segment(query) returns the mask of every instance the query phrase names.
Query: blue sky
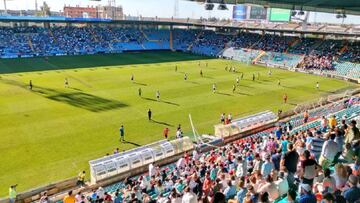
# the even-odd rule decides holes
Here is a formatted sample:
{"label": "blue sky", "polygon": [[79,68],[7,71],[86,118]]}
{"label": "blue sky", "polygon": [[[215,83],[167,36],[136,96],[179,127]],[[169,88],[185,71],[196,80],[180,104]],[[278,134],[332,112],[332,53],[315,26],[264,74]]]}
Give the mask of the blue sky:
{"label": "blue sky", "polygon": [[[116,4],[123,6],[125,15],[139,16],[140,15],[150,17],[158,16],[159,17],[170,17],[174,15],[174,10],[175,0],[116,0]],[[212,11],[206,11],[203,5],[199,3],[179,0],[179,17],[188,18],[186,17],[195,18],[205,17],[203,18],[213,17],[231,19],[232,15],[232,5],[228,6],[229,10],[225,11],[220,11],[216,9]],[[82,6],[103,4],[107,4],[108,0],[95,1],[83,0],[46,0],[51,9],[57,11],[62,10],[64,5],[71,5],[73,6],[78,5]],[[35,0],[7,0],[7,5],[8,9],[35,9]],[[341,23],[342,19],[336,19],[335,14],[327,14],[319,13],[316,15],[311,12],[310,19],[311,22],[318,22]],[[348,16],[344,22],[349,23],[359,24],[360,20],[360,16]],[[37,0],[40,6],[44,0]],[[4,8],[1,0],[0,9]]]}

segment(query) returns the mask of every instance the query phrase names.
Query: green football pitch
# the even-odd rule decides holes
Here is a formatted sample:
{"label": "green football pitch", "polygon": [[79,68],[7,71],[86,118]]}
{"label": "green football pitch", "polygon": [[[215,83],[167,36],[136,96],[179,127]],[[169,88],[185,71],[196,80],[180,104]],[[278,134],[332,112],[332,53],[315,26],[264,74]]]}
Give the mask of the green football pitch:
{"label": "green football pitch", "polygon": [[[9,185],[18,184],[18,190],[23,191],[28,189],[75,176],[82,170],[88,171],[88,161],[112,152],[116,148],[124,150],[156,141],[162,138],[162,130],[166,127],[170,128],[171,138],[174,138],[177,125],[181,124],[185,133],[191,133],[188,117],[189,112],[199,133],[214,133],[213,125],[219,122],[221,112],[231,113],[236,117],[242,116],[270,109],[276,113],[278,109],[287,110],[292,109],[298,104],[315,100],[322,96],[357,87],[353,84],[338,80],[276,69],[272,69],[272,76],[268,75],[269,68],[175,52],[147,52],[145,53],[133,53],[102,55],[17,59],[0,59],[0,196],[6,196]],[[128,142],[123,144],[119,142],[119,128],[123,124],[125,129],[125,138]],[[234,94],[231,88],[242,72],[244,76]],[[147,112],[150,107],[153,113],[153,122],[147,120]],[[236,67],[237,73],[225,71],[226,65]],[[284,93],[288,94],[289,100],[288,104],[281,103]],[[157,90],[161,91],[161,101],[156,101],[155,94]],[[215,82],[217,86],[217,93],[212,93],[212,86]],[[28,84],[31,79],[33,84],[33,90],[29,90]],[[65,77],[69,82],[69,88],[64,87]],[[138,88],[142,88],[142,97],[138,96]],[[320,85],[320,91],[314,87],[317,81]],[[256,74],[256,80],[252,81],[252,74]],[[184,80],[185,72],[188,76],[188,80]],[[129,80],[133,73],[134,81]],[[281,86],[276,83],[280,78]],[[179,67],[175,73],[175,65]],[[204,75],[200,76],[201,68]]]}

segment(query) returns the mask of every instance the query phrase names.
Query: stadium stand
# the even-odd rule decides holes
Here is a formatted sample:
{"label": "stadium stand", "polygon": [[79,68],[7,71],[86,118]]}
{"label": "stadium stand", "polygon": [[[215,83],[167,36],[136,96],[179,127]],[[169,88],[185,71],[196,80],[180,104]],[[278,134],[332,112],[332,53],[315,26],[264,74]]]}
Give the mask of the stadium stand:
{"label": "stadium stand", "polygon": [[[292,36],[285,36],[245,32],[224,34],[209,30],[187,29],[175,29],[171,31],[167,29],[142,29],[99,26],[77,27],[58,27],[49,28],[33,27],[0,27],[0,58],[7,58],[45,56],[90,54],[103,53],[117,53],[129,51],[156,50],[171,50],[189,52],[217,57],[221,55],[226,58],[247,62],[255,62],[259,64],[292,68],[297,67],[304,70],[313,70],[322,71],[341,76],[358,79],[360,74],[357,65],[359,61],[359,42],[351,42],[344,40],[305,38],[300,38]],[[173,39],[171,48],[170,37],[171,33]]]}
{"label": "stadium stand", "polygon": [[259,64],[264,63],[262,64],[267,64],[268,66],[281,67],[281,66],[286,67],[290,67],[295,68],[300,62],[302,58],[302,56],[300,55],[290,54],[275,52],[268,51],[270,52],[266,52],[263,56],[262,55],[258,61]]}
{"label": "stadium stand", "polygon": [[[160,167],[150,163],[148,172],[105,187],[100,187],[88,193],[78,193],[75,198],[88,202],[110,201],[123,202],[139,201],[144,202],[196,202],[201,201],[212,202],[218,196],[222,196],[228,202],[267,202],[287,202],[295,199],[299,202],[305,202],[305,199],[315,202],[323,200],[327,196],[331,195],[335,199],[350,202],[360,199],[359,194],[351,194],[358,181],[357,177],[360,153],[360,133],[355,122],[359,120],[360,106],[360,97],[353,97],[311,110],[309,114],[311,119],[305,123],[300,121],[302,115],[297,115],[284,122],[279,122],[277,126],[238,140],[222,147],[217,147],[208,152],[202,153],[198,150],[194,150],[192,154],[186,153],[175,163]],[[122,154],[117,154],[102,158],[104,160]],[[332,120],[334,115],[336,120]]]}

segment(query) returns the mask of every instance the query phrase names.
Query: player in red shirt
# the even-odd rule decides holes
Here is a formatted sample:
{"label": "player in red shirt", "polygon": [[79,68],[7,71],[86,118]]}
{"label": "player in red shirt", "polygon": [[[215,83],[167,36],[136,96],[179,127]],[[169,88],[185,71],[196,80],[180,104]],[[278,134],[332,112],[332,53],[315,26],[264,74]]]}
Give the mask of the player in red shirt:
{"label": "player in red shirt", "polygon": [[163,133],[163,137],[164,135],[165,139],[168,139],[169,128],[165,127],[167,128],[164,128]]}
{"label": "player in red shirt", "polygon": [[287,94],[284,94],[283,97],[284,102],[286,105],[288,98]]}

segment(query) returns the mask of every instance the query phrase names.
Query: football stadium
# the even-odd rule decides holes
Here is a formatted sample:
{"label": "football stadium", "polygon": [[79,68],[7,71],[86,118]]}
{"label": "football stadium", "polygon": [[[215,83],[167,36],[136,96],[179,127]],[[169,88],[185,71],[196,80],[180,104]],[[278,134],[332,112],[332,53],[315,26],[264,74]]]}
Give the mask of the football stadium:
{"label": "football stadium", "polygon": [[360,2],[355,0],[338,1],[332,0],[196,0],[83,0],[35,1],[3,0],[0,14],[0,202],[113,203],[129,202],[190,203],[249,203],[288,202],[311,203],[360,202],[360,40]]}

